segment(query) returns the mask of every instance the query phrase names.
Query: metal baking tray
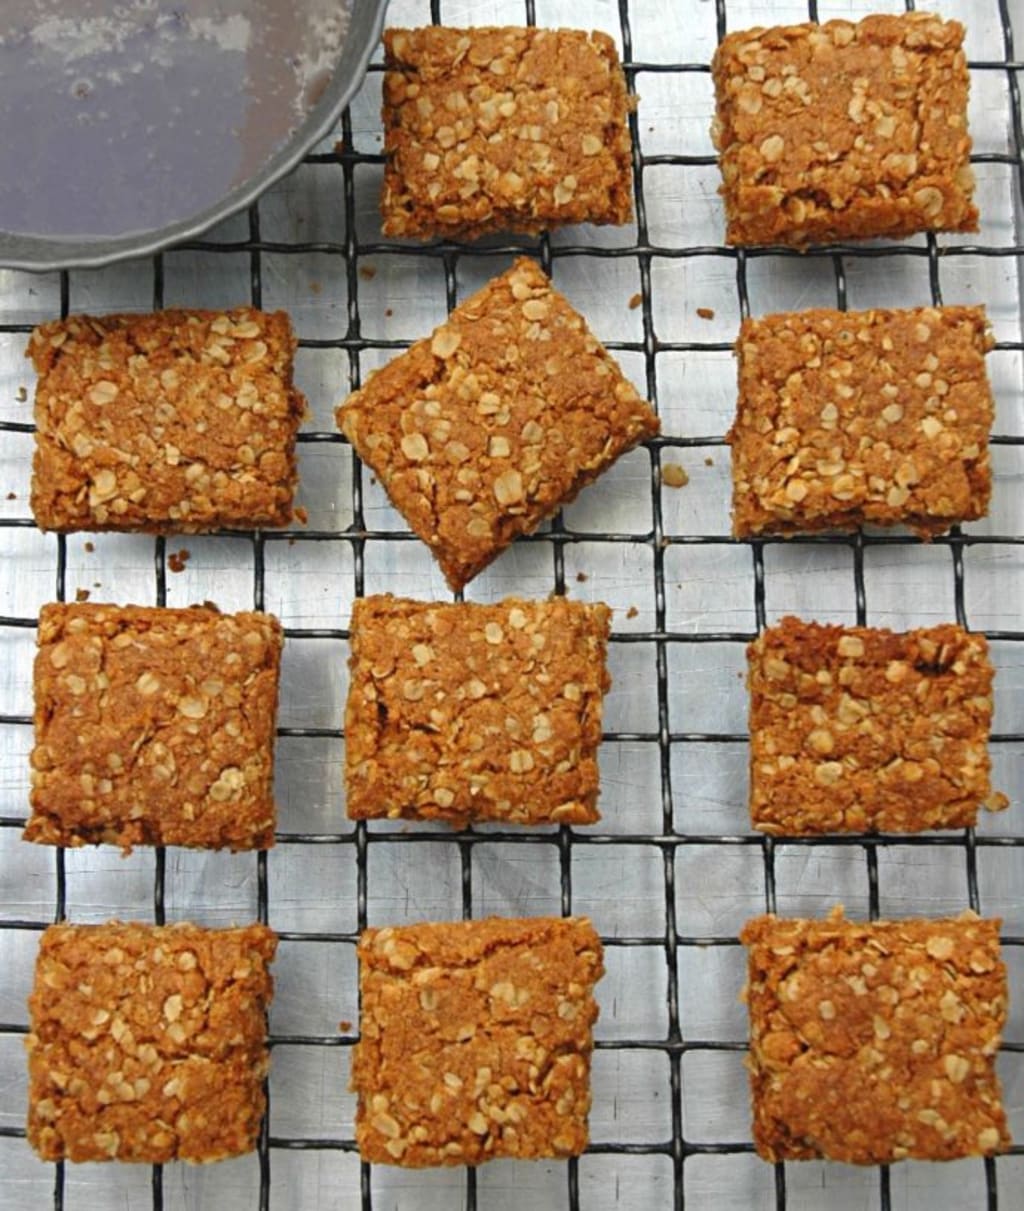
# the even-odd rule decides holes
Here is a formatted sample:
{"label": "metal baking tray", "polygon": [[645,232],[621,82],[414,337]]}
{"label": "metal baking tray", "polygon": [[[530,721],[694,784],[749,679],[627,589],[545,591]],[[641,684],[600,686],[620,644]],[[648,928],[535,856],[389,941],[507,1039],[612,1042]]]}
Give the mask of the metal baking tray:
{"label": "metal baking tray", "polygon": [[0,266],[39,270],[95,266],[148,254],[201,233],[245,207],[294,168],[333,127],[362,80],[379,35],[386,5],[382,0],[140,0],[6,0],[0,8],[0,184]]}
{"label": "metal baking tray", "polygon": [[[52,1208],[384,1209],[406,1211],[696,1208],[700,1211],[1013,1208],[1020,1205],[1024,1134],[1024,386],[1021,62],[1010,47],[1010,7],[999,0],[947,0],[942,11],[967,23],[981,233],[798,253],[725,249],[710,128],[710,57],[724,28],[903,9],[895,0],[818,3],[519,0],[395,0],[392,24],[509,22],[602,27],[619,41],[636,94],[637,222],[622,229],[569,228],[544,239],[417,247],[381,239],[378,198],[382,172],[377,62],[336,134],[245,213],[157,257],[90,272],[0,275],[0,1064],[0,1205],[31,1211]],[[661,411],[665,435],[626,457],[535,537],[518,542],[467,588],[472,600],[557,591],[614,606],[599,826],[522,832],[484,826],[465,833],[402,823],[351,824],[343,815],[343,724],[350,605],[357,594],[384,591],[447,600],[441,574],[333,427],[332,409],[348,390],[524,251],[537,257]],[[838,900],[855,916],[955,913],[969,905],[1002,918],[1012,1006],[999,1066],[1017,1147],[995,1161],[864,1169],[816,1163],[767,1166],[751,1152],[739,927],[759,911],[822,915]],[[110,847],[58,853],[19,841],[27,804],[34,619],[41,603],[82,591],[101,601],[265,607],[287,628],[278,744],[280,839],[268,856],[141,850],[124,860]],[[248,302],[290,310],[302,341],[296,368],[312,409],[300,439],[301,500],[310,520],[286,533],[156,539],[126,535],[41,536],[30,523],[31,378],[22,354],[30,325],[63,312]],[[358,1016],[354,939],[364,923],[569,912],[591,914],[607,945],[593,1073],[592,1147],[577,1161],[426,1171],[361,1166],[353,1144],[354,1099],[346,1087]],[[736,403],[732,344],[742,313],[814,306],[915,305],[986,302],[998,342],[988,361],[997,401],[991,516],[928,545],[904,534],[736,543],[729,536],[729,458],[722,442]],[[40,929],[60,914],[78,922],[123,917],[223,924],[263,917],[280,932],[268,1127],[256,1156],[208,1167],[45,1166],[24,1142],[26,1000]],[[790,842],[753,835],[747,818],[744,647],[760,626],[785,614],[903,628],[957,618],[989,636],[997,672],[993,778],[1012,804],[968,833]],[[659,473],[671,461],[689,473],[686,487],[668,488]]]}

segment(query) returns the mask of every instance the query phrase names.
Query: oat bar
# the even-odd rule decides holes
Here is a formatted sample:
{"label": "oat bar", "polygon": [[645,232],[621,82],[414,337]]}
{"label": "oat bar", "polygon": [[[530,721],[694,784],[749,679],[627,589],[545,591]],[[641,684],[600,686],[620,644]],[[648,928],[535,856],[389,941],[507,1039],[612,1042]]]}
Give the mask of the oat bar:
{"label": "oat bar", "polygon": [[268,968],[276,948],[276,935],[262,925],[212,931],[189,924],[161,926],[116,922],[100,925],[53,925],[43,932],[30,1002],[28,1141],[43,1160],[166,1162],[177,1159],[203,1163],[253,1151],[265,1107],[263,1081],[269,1066],[265,1019],[274,986]]}
{"label": "oat bar", "polygon": [[955,524],[985,516],[992,486],[988,442],[995,408],[983,358],[992,343],[984,310],[975,306],[851,312],[816,310],[744,320],[737,345],[739,388],[737,415],[727,439],[732,447],[733,531],[736,537],[850,529],[863,525],[907,525],[926,538]]}
{"label": "oat bar", "polygon": [[278,527],[290,522],[296,481],[295,436],[306,402],[291,383],[295,341],[288,316],[241,307],[228,312],[170,311],[139,315],[75,316],[36,327],[26,349],[39,376],[35,404],[36,442],[30,503],[38,526],[48,531],[89,531],[202,532],[222,528]]}
{"label": "oat bar", "polygon": [[363,1160],[414,1167],[475,1164],[498,1157],[532,1158],[578,1156],[587,1145],[593,1022],[599,1013],[591,990],[603,973],[601,942],[586,918],[491,919],[370,929],[360,939],[361,1034],[352,1061],[352,1089],[357,1093],[356,1140]]}
{"label": "oat bar", "polygon": [[346,716],[346,782],[348,815],[352,818],[398,817],[445,820],[458,825],[479,819],[521,824],[555,823],[588,824],[599,820],[597,750],[601,737],[602,696],[610,684],[605,661],[610,612],[604,605],[587,605],[556,597],[543,602],[512,598],[495,605],[425,603],[383,596],[357,600],[352,615],[349,695]]}
{"label": "oat bar", "polygon": [[759,1155],[768,1162],[820,1158],[858,1164],[883,1164],[902,1159],[941,1160],[998,1153],[1011,1144],[994,1064],[1007,1011],[1007,974],[1000,956],[998,920],[982,920],[969,911],[954,919],[861,922],[844,921],[841,908],[824,921],[762,917],[748,922],[740,937],[749,950],[748,997],[754,1140]]}
{"label": "oat bar", "polygon": [[842,20],[736,32],[722,39],[711,66],[717,99],[713,136],[720,158],[729,244],[795,244],[876,237],[898,238],[922,231],[977,231],[978,211],[972,200],[974,179],[969,160],[971,141],[967,129],[968,72],[963,48],[964,27],[930,13],[910,12],[898,15],[872,15],[855,24]]}
{"label": "oat bar", "polygon": [[765,631],[748,649],[750,704],[750,807],[753,826],[763,832],[794,835],[860,831],[910,832],[975,826],[979,804],[1005,807],[1005,798],[992,793],[987,743],[991,724],[993,671],[985,638],[951,623],[899,634],[886,629],[822,625],[788,617]]}
{"label": "oat bar", "polygon": [[623,224],[632,218],[631,142],[627,119],[631,106],[614,41],[604,33],[573,30],[500,27],[461,29],[432,27],[385,31],[386,72],[384,82],[385,173],[382,206],[384,235],[425,239],[473,237],[495,231],[538,232],[561,225],[585,222]]}
{"label": "oat bar", "polygon": [[337,411],[338,425],[379,479],[412,529],[432,550],[453,590],[461,588],[519,535],[529,533],[639,441],[658,433],[658,419],[583,321],[532,260],[522,259],[454,310],[445,324],[373,375]]}
{"label": "oat bar", "polygon": [[221,614],[210,608],[166,609],[89,604],[49,605],[41,609],[34,674],[35,744],[32,754],[31,816],[24,831],[26,840],[59,845],[110,842],[128,851],[136,844],[242,849],[269,847],[274,837],[273,751],[282,632],[276,618],[260,613]]}

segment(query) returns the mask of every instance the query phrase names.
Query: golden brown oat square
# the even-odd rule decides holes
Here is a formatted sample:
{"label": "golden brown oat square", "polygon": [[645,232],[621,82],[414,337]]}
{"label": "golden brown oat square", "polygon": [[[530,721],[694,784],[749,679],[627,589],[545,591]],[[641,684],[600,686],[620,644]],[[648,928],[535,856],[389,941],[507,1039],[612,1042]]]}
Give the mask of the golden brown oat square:
{"label": "golden brown oat square", "polygon": [[950,623],[900,634],[884,629],[822,625],[787,616],[748,647],[750,706],[750,808],[753,827],[765,832],[794,835],[867,831],[906,832],[975,826],[979,806],[1005,806],[1005,797],[992,794],[988,745],[991,724],[993,671],[985,638]]}
{"label": "golden brown oat square", "polygon": [[213,931],[188,924],[160,926],[114,922],[102,925],[53,925],[43,932],[30,1002],[28,1140],[42,1159],[52,1161],[208,1162],[253,1151],[265,1107],[263,1081],[269,1066],[265,1019],[274,987],[268,968],[276,949],[276,935],[262,925]]}
{"label": "golden brown oat square", "polygon": [[398,817],[445,820],[457,825],[479,820],[497,820],[520,824],[557,823],[588,824],[599,820],[597,748],[601,738],[602,699],[610,683],[605,664],[610,612],[604,605],[588,605],[557,598],[539,602],[512,598],[495,605],[425,603],[384,596],[356,601],[351,626],[351,675],[346,717],[346,782],[348,815],[352,818]]}
{"label": "golden brown oat square", "polygon": [[985,353],[993,345],[982,307],[927,308],[846,312],[823,309],[744,320],[737,345],[739,390],[736,418],[727,438],[732,448],[733,532],[737,537],[851,529],[864,525],[906,525],[925,537],[941,533],[954,524],[984,517],[992,490],[988,440],[995,408],[985,368]]}
{"label": "golden brown oat square", "polygon": [[34,674],[35,744],[32,754],[31,816],[23,834],[28,841],[71,846],[108,841],[128,851],[136,844],[242,849],[265,848],[273,844],[276,812],[273,797],[273,753],[282,632],[276,618],[259,613],[222,614],[207,608],[172,609],[92,604],[50,605],[41,610]]}
{"label": "golden brown oat square", "polygon": [[603,973],[601,942],[587,918],[488,919],[482,920],[365,930],[359,943],[361,1006],[360,1038],[352,1059],[352,1088],[358,1095],[356,1138],[363,1160],[414,1167],[477,1164],[490,1159],[578,1156],[587,1146],[593,1023],[598,1013],[592,989]]}
{"label": "golden brown oat square", "polygon": [[1007,974],[1000,956],[998,920],[982,920],[969,911],[954,919],[857,922],[844,920],[841,908],[824,921],[762,917],[748,922],[740,937],[747,947],[754,1141],[759,1155],[768,1162],[820,1158],[856,1164],[885,1164],[902,1159],[941,1160],[995,1154],[1011,1146],[994,1063],[1007,1013]]}
{"label": "golden brown oat square", "polygon": [[659,420],[576,312],[532,260],[522,259],[454,310],[445,324],[374,374],[337,409],[337,422],[415,533],[429,545],[453,590],[461,588],[519,535],[530,533],[635,444],[658,433]]}
{"label": "golden brown oat square", "polygon": [[631,141],[627,118],[631,105],[614,41],[603,32],[498,26],[466,29],[424,28],[385,31],[386,72],[384,80],[385,173],[382,203],[384,235],[424,239],[473,237],[496,231],[536,232],[575,223],[624,224],[632,218]]}
{"label": "golden brown oat square", "polygon": [[285,526],[292,518],[296,483],[295,436],[306,402],[291,382],[295,341],[288,316],[241,307],[225,313],[171,310],[145,315],[75,316],[36,327],[26,349],[39,376],[35,402],[36,440],[31,501],[36,522],[43,530],[182,532]]}
{"label": "golden brown oat square", "polygon": [[875,237],[897,238],[923,231],[977,231],[978,211],[972,200],[974,179],[969,160],[971,141],[967,128],[968,72],[963,48],[963,26],[923,11],[894,15],[872,15],[855,24],[843,20],[734,32],[723,39],[712,63],[717,105],[713,135],[720,154],[728,243],[741,245],[778,243],[796,245]]}

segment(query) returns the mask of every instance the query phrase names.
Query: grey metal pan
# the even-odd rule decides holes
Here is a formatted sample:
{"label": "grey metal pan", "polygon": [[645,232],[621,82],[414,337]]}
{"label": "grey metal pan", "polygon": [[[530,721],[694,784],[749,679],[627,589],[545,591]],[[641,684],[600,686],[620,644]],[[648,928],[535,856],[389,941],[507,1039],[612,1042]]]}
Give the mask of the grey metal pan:
{"label": "grey metal pan", "polygon": [[0,16],[0,267],[33,270],[91,267],[152,253],[197,235],[248,205],[295,166],[331,129],[362,80],[382,29],[385,0],[59,0],[2,0]]}

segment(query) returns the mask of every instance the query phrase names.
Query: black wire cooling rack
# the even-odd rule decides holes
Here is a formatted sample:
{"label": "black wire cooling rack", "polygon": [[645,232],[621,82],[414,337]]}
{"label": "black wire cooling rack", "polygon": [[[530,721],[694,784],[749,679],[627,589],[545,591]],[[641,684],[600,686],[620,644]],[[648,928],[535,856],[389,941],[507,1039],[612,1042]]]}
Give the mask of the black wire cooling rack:
{"label": "black wire cooling rack", "polygon": [[[659,853],[664,875],[664,934],[604,937],[606,947],[655,947],[663,953],[667,980],[667,1030],[664,1037],[598,1040],[598,1051],[658,1052],[668,1061],[672,1135],[655,1143],[592,1143],[589,1154],[666,1157],[672,1172],[665,1205],[709,1206],[686,1195],[685,1169],[693,1157],[751,1154],[751,1142],[697,1142],[684,1131],[682,1063],[686,1054],[745,1051],[746,1043],[687,1037],[680,1012],[680,956],[689,948],[737,947],[735,935],[691,935],[676,910],[677,857],[687,846],[744,847],[760,855],[766,911],[776,907],[776,839],[767,836],[690,833],[678,828],[671,754],[683,746],[743,744],[746,734],[678,731],[669,727],[669,653],[674,645],[718,643],[743,645],[755,636],[747,631],[686,632],[670,629],[666,601],[666,553],[675,546],[729,544],[725,535],[670,533],[664,522],[660,490],[662,453],[678,449],[722,447],[725,437],[718,433],[695,437],[663,436],[647,443],[653,523],[642,534],[574,531],[559,515],[548,530],[521,541],[550,547],[552,591],[566,592],[566,548],[578,543],[631,544],[649,548],[653,565],[654,627],[612,635],[613,644],[651,644],[656,660],[657,730],[606,733],[607,744],[640,742],[658,746],[662,825],[658,831],[622,835],[560,827],[555,833],[447,831],[375,832],[363,821],[346,833],[279,832],[277,845],[348,847],[357,872],[356,932],[278,931],[283,941],[353,944],[367,921],[370,849],[380,846],[456,844],[459,858],[463,916],[474,913],[474,849],[483,842],[542,848],[557,855],[562,913],[574,910],[573,853],[587,847],[638,846]],[[642,154],[637,115],[632,116],[637,241],[625,247],[552,244],[547,238],[474,247],[445,242],[418,249],[357,236],[355,170],[384,162],[381,155],[356,150],[351,116],[344,114],[338,148],[308,156],[305,164],[340,172],[345,242],[280,243],[262,237],[259,203],[249,209],[247,238],[230,242],[197,239],[181,248],[206,255],[212,272],[220,255],[247,254],[251,302],[263,303],[263,254],[323,253],[333,259],[348,288],[347,328],[337,340],[299,339],[302,348],[343,350],[351,388],[360,384],[364,352],[405,348],[408,342],[364,338],[359,308],[359,272],[367,257],[399,253],[441,261],[449,311],[456,303],[456,271],[461,257],[535,256],[549,273],[558,257],[625,258],[637,264],[643,339],[607,342],[609,349],[642,357],[648,398],[658,400],[658,357],[667,354],[729,353],[727,342],[666,341],[657,334],[652,299],[652,265],[664,258],[716,257],[733,267],[740,315],[749,314],[748,274],[757,259],[802,257],[831,264],[837,307],[847,306],[847,265],[857,260],[925,259],[932,303],[942,304],[942,266],[957,257],[1002,258],[1024,282],[1024,246],[946,243],[932,235],[921,243],[831,246],[800,253],[781,248],[737,250],[722,245],[670,246],[651,242],[644,177],[655,166],[714,166],[714,155]],[[364,474],[357,460],[336,431],[303,431],[298,441],[328,445],[352,463],[352,524],[341,530],[306,530],[242,535],[252,547],[252,607],[265,608],[267,546],[276,542],[347,544],[351,551],[354,595],[364,594],[366,543],[408,540],[409,532],[369,529],[365,521]],[[870,916],[879,916],[879,851],[891,845],[953,848],[963,854],[968,906],[983,910],[978,852],[989,846],[1024,851],[1024,835],[979,836],[972,829],[939,836],[855,836],[785,840],[785,845],[838,847],[863,853]],[[992,0],[1002,31],[1003,57],[970,62],[971,72],[1004,75],[1008,100],[1009,150],[974,154],[973,163],[1004,165],[1013,214],[1024,215],[1024,141],[1019,78],[1024,61],[1016,57],[1009,0]],[[356,1150],[353,1139],[275,1136],[267,1113],[259,1141],[258,1208],[269,1209],[274,1156],[287,1151]],[[915,545],[912,536],[856,534],[845,537],[807,536],[786,543],[839,546],[851,553],[856,622],[868,623],[864,554],[872,547]],[[973,535],[954,530],[933,544],[949,553],[956,621],[969,627],[963,555],[974,546],[1022,546],[1024,534]],[[630,2],[618,0],[624,64],[631,91],[642,91],[644,76],[709,73],[709,62],[646,63],[634,59]],[[766,625],[766,539],[743,543],[750,553],[750,586],[757,629]],[[1018,1205],[1019,1194],[1000,1178],[1001,1159],[984,1160],[984,1202],[989,1211]],[[356,1035],[277,1034],[270,1036],[275,1052],[291,1047],[349,1048]],[[361,1164],[359,1183],[338,1205],[381,1206],[369,1165]],[[155,850],[151,910],[157,923],[165,920],[166,854]],[[165,538],[153,540],[155,603],[166,605],[168,554]],[[268,870],[275,851],[256,855],[258,918],[266,923],[270,909]],[[585,1206],[577,1159],[567,1161],[563,1204],[574,1211]],[[57,536],[53,599],[65,601],[68,575],[67,541]],[[348,640],[347,629],[285,627],[287,640]],[[56,850],[54,921],[68,913],[64,852]],[[280,738],[342,739],[341,728],[280,727]],[[164,257],[157,256],[138,270],[152,273],[152,307],[164,302]],[[484,1205],[474,1169],[466,1170],[463,1202],[468,1211]],[[889,1167],[877,1170],[877,1205],[885,1211],[893,1206]],[[787,1167],[774,1167],[774,1206],[787,1208]],[[39,932],[49,923],[42,920],[2,919],[0,929]],[[161,1211],[165,1202],[163,1170],[152,1169],[152,1208]],[[53,1207],[65,1206],[65,1165],[55,1165]],[[36,627],[32,617],[0,617],[0,633]],[[60,273],[60,315],[67,316],[72,300],[68,272]],[[715,0],[718,38],[732,27],[725,0]],[[0,714],[0,729],[30,728],[30,716]],[[27,517],[0,519],[0,559],[4,532],[34,524]],[[1024,642],[1024,630],[988,630],[989,640]],[[1024,733],[1006,732],[992,737],[995,746],[1024,744]],[[25,1022],[0,1023],[0,1037],[25,1035]],[[32,433],[30,423],[1,422],[0,432]],[[23,828],[24,815],[2,815],[0,829]],[[1023,446],[1024,437],[995,434],[993,445]],[[0,324],[0,334],[28,334],[30,324]],[[1003,1051],[1014,1057],[1024,1056],[1024,1041],[1009,1040]],[[1024,341],[999,341],[997,350],[1021,354]],[[1024,948],[1024,936],[1003,935],[1005,948]],[[24,1129],[0,1126],[0,1136],[24,1138]],[[536,23],[536,3],[525,0],[525,21]],[[431,0],[430,18],[442,21],[440,0]],[[817,0],[808,0],[807,17],[818,20]],[[1010,1156],[1024,1155],[1018,1143]]]}

